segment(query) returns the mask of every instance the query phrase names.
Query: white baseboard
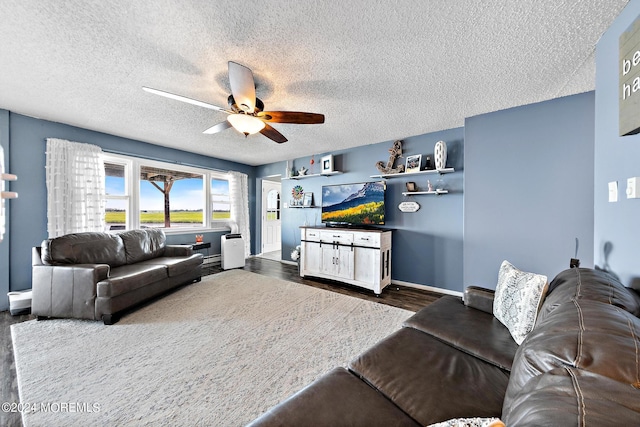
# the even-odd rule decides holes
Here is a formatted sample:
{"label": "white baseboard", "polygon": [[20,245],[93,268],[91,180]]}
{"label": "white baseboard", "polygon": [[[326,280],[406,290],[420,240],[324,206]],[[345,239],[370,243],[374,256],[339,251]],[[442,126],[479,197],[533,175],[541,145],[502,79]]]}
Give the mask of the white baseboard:
{"label": "white baseboard", "polygon": [[220,263],[221,263],[221,255],[219,254],[215,254],[217,255],[212,255],[204,256],[203,259],[203,264]]}
{"label": "white baseboard", "polygon": [[281,263],[291,265],[297,266],[298,264],[298,263],[294,261],[284,260],[280,260]]}
{"label": "white baseboard", "polygon": [[432,292],[443,294],[456,296],[460,297],[464,296],[462,292],[449,290],[435,287],[408,282],[396,280],[392,280],[391,283],[392,284],[419,289],[426,290]]}

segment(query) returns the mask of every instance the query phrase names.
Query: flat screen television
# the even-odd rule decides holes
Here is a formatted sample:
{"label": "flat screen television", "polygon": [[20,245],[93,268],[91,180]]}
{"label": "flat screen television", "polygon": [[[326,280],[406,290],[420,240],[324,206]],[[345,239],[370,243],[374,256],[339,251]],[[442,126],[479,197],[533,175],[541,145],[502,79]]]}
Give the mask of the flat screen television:
{"label": "flat screen television", "polygon": [[323,223],[329,226],[372,226],[385,224],[385,199],[386,181],[367,182],[348,184],[326,185],[322,187],[322,195],[321,218]]}

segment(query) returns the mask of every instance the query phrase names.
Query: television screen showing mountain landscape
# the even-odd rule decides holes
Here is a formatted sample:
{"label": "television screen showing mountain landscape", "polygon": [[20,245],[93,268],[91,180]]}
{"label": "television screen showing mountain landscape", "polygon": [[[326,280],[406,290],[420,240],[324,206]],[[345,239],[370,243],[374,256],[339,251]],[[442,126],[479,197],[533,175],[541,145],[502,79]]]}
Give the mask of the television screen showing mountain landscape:
{"label": "television screen showing mountain landscape", "polygon": [[361,225],[379,225],[384,224],[384,195],[387,184],[383,181],[378,182],[373,182],[350,184],[331,185],[322,187],[322,223],[328,223],[354,224]]}

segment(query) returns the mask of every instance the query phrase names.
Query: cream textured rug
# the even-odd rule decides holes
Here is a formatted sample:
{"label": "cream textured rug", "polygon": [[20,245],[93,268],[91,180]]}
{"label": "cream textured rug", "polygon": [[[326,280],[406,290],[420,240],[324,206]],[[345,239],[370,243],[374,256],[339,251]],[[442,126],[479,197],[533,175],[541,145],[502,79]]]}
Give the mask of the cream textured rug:
{"label": "cream textured rug", "polygon": [[203,279],[200,283],[189,285],[124,317],[115,325],[105,326],[100,322],[68,319],[64,320],[29,321],[11,326],[17,370],[24,426],[167,425],[178,426],[242,426],[335,366],[342,365],[399,327],[412,312],[240,270],[229,270]]}

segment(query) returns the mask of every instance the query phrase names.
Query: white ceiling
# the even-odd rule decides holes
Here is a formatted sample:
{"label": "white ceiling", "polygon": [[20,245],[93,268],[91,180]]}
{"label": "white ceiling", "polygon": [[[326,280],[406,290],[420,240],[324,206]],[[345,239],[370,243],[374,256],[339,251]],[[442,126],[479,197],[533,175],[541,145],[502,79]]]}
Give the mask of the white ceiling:
{"label": "white ceiling", "polygon": [[[595,44],[629,0],[323,0],[319,1],[125,0],[1,0],[0,9],[0,108],[26,115],[252,165],[258,165],[463,126],[466,117],[595,89]],[[149,86],[225,107],[229,89],[226,66],[229,59],[250,67],[255,74],[257,95],[269,110],[305,111],[325,114],[325,124],[315,125],[274,124],[290,141],[279,145],[259,134],[246,138],[232,129],[211,136],[201,132],[226,118],[226,114],[156,96],[142,91],[142,86]]]}

